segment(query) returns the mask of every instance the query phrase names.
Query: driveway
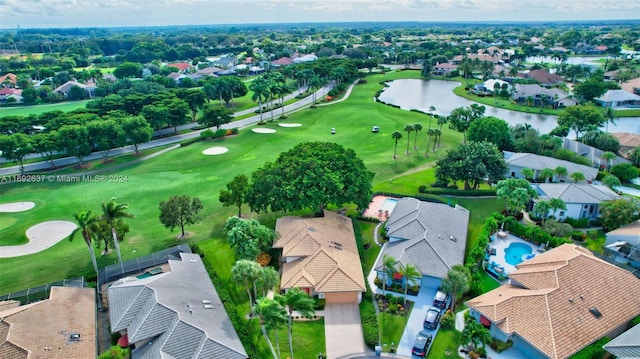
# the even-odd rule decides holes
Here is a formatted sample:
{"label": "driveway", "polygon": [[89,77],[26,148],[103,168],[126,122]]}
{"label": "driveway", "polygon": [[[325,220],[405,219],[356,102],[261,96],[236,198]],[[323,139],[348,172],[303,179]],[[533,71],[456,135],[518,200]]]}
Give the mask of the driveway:
{"label": "driveway", "polygon": [[326,354],[326,358],[333,359],[355,353],[366,353],[363,337],[363,333],[359,309],[359,304],[326,304],[324,311],[325,321]]}
{"label": "driveway", "polygon": [[[422,286],[415,300],[414,306],[409,317],[401,338],[400,342],[397,347],[397,353],[401,355],[411,357],[412,355],[412,351],[416,336],[423,328],[423,322],[428,309],[432,307],[434,297],[437,291],[437,288],[427,287]],[[434,340],[439,326],[436,330],[427,330],[432,333]]]}

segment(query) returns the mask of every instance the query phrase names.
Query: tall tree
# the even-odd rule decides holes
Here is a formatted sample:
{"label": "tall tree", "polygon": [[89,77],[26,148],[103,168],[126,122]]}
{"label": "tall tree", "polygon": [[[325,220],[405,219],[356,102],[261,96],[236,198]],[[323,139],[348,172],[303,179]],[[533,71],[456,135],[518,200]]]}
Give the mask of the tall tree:
{"label": "tall tree", "polygon": [[447,273],[443,279],[442,286],[443,290],[447,293],[452,297],[452,301],[451,308],[455,313],[456,303],[456,299],[461,296],[469,290],[471,275],[468,269],[462,265],[454,265]]}
{"label": "tall tree", "polygon": [[78,226],[72,233],[69,240],[72,240],[77,232],[81,232],[83,238],[89,250],[92,262],[96,275],[98,274],[98,267],[96,258],[93,246],[93,239],[97,224],[99,220],[98,216],[94,215],[91,210],[86,212],[82,212],[76,213],[73,216]]}
{"label": "tall tree", "polygon": [[0,135],[0,152],[1,156],[8,160],[17,162],[20,168],[20,173],[24,173],[24,158],[33,151],[33,146],[31,137],[22,133],[16,133],[9,135]]}
{"label": "tall tree", "polygon": [[269,330],[274,330],[277,344],[279,352],[278,336],[277,333],[279,326],[287,321],[287,316],[286,311],[277,301],[265,297],[257,299],[254,311],[260,318],[260,322],[263,335],[268,343],[273,355],[276,359],[281,357],[276,352],[270,339],[268,333]]}
{"label": "tall tree", "polygon": [[409,264],[401,265],[398,271],[403,277],[404,301],[404,305],[406,305],[408,288],[411,283],[415,283],[420,281],[422,274],[417,268],[416,266]]}
{"label": "tall tree", "polygon": [[241,212],[242,206],[245,202],[245,197],[248,191],[249,185],[248,178],[243,174],[239,174],[234,177],[232,181],[226,184],[226,189],[221,189],[219,197],[220,202],[222,203],[224,207],[234,206],[238,206],[238,217],[241,218],[242,217]]}
{"label": "tall tree", "polygon": [[148,121],[142,116],[131,116],[123,119],[121,123],[122,129],[124,131],[127,143],[133,147],[137,156],[139,153],[139,146],[150,141],[153,135],[153,130]]}
{"label": "tall tree", "polygon": [[414,129],[413,125],[409,124],[406,124],[403,130],[407,132],[408,139],[407,137],[407,143],[406,154],[409,154],[409,146],[410,134]]}
{"label": "tall tree", "polygon": [[159,219],[161,223],[172,231],[175,227],[179,226],[181,230],[181,234],[180,238],[184,238],[185,234],[184,229],[185,225],[191,225],[200,220],[199,213],[203,207],[202,203],[198,197],[191,199],[185,195],[175,195],[170,197],[167,201],[161,201],[159,205],[160,214]]}
{"label": "tall tree", "polygon": [[618,156],[614,153],[610,151],[605,151],[601,156],[602,159],[605,160],[606,164],[606,170],[609,171],[610,171],[612,163],[610,162]]}
{"label": "tall tree", "polygon": [[122,271],[124,272],[118,238],[118,234],[116,228],[116,221],[125,218],[133,218],[134,216],[128,212],[128,205],[123,203],[116,203],[115,198],[112,198],[108,203],[102,202],[102,218],[108,225],[111,230],[114,245],[119,262],[121,266]]}
{"label": "tall tree", "polygon": [[57,131],[52,131],[45,133],[39,133],[33,136],[33,143],[34,151],[40,154],[45,161],[51,165],[51,169],[55,168],[55,164],[54,161],[56,157],[57,145]]}
{"label": "tall tree", "polygon": [[273,267],[267,266],[265,267],[260,267],[260,271],[255,282],[255,288],[257,293],[264,297],[268,296],[269,291],[272,291],[279,282],[280,280],[280,275]]}
{"label": "tall tree", "polygon": [[414,139],[414,150],[417,150],[417,140],[418,134],[422,129],[422,125],[419,123],[417,123],[412,125],[415,132]]}
{"label": "tall tree", "polygon": [[[537,198],[537,193],[526,179],[511,178],[498,181],[496,187],[496,194],[498,198],[504,200],[507,212],[516,212],[522,209],[522,206],[531,199]],[[519,189],[522,191],[517,191]]]}
{"label": "tall tree", "polygon": [[391,135],[392,135],[392,137],[395,141],[394,149],[394,153],[393,158],[396,159],[397,148],[398,140],[402,137],[402,133],[398,131],[394,131]]}
{"label": "tall tree", "polygon": [[383,279],[383,293],[387,292],[386,291],[386,287],[388,280],[388,278],[393,276],[397,269],[396,267],[398,261],[392,256],[388,254],[384,254],[382,263]]}
{"label": "tall tree", "polygon": [[[426,131],[427,137],[427,143],[425,152],[425,156],[428,157],[428,155],[431,139],[435,134],[436,129],[432,128],[430,128]],[[438,142],[434,140],[434,144],[436,142]]]}
{"label": "tall tree", "polygon": [[451,181],[464,181],[465,189],[477,189],[480,183],[488,181],[491,183],[496,183],[503,178],[507,168],[503,155],[494,144],[483,142],[471,142],[467,144],[462,144],[457,148],[448,152],[447,157],[437,162],[436,173],[436,177],[439,183],[443,184],[447,184]]}
{"label": "tall tree", "polygon": [[263,120],[263,108],[262,103],[269,95],[269,84],[267,79],[262,76],[255,78],[249,86],[249,88],[253,93],[251,100],[257,102],[258,102],[259,111],[260,115],[260,122],[264,121]]}
{"label": "tall tree", "polygon": [[299,288],[291,288],[283,295],[279,295],[275,298],[284,306],[285,306],[288,312],[288,335],[290,354],[290,358],[294,359],[292,335],[292,320],[293,312],[296,311],[306,318],[310,318],[315,314],[314,305],[314,300],[307,295],[304,291]]}
{"label": "tall tree", "polygon": [[270,249],[275,239],[275,232],[269,228],[261,224],[257,220],[251,219],[242,219],[234,216],[227,219],[224,229],[227,233],[227,240],[236,253],[236,258],[243,259],[254,260],[260,252]]}
{"label": "tall tree", "polygon": [[121,125],[114,120],[99,120],[89,122],[86,126],[90,141],[95,145],[98,151],[102,151],[101,155],[104,163],[106,162],[109,156],[110,150],[125,145],[126,137]]}
{"label": "tall tree", "polygon": [[89,141],[88,131],[84,126],[78,125],[65,125],[58,130],[57,135],[57,143],[59,151],[75,157],[78,159],[80,167],[84,164],[84,158],[91,153],[91,144]]}
{"label": "tall tree", "polygon": [[275,162],[267,162],[252,174],[252,181],[245,199],[253,211],[293,211],[305,208],[310,208],[322,213],[326,205],[333,204],[340,206],[345,203],[354,203],[360,208],[366,208],[370,202],[371,184],[374,174],[368,171],[364,163],[352,149],[346,149],[337,143],[325,142],[307,142],[296,145],[291,149],[280,154]]}
{"label": "tall tree", "polygon": [[597,127],[601,127],[604,123],[605,119],[601,111],[593,105],[580,105],[568,107],[558,116],[558,126],[564,126],[573,130],[576,134],[576,139],[580,140],[580,134],[589,128],[594,126]]}
{"label": "tall tree", "polygon": [[474,104],[468,107],[462,107],[454,109],[449,116],[447,120],[450,128],[463,134],[463,142],[466,143],[467,137],[467,131],[472,123],[484,115],[485,108],[486,107]]}
{"label": "tall tree", "polygon": [[232,110],[226,108],[218,105],[214,103],[210,103],[204,105],[201,117],[198,119],[198,123],[207,127],[216,126],[216,129],[219,129],[221,125],[229,123],[233,120],[233,114]]}
{"label": "tall tree", "polygon": [[553,213],[553,217],[557,219],[556,214],[558,210],[566,210],[566,204],[562,199],[558,198],[550,198],[549,201],[550,209],[551,209]]}
{"label": "tall tree", "polygon": [[484,117],[470,123],[468,130],[468,140],[480,142],[484,141],[494,143],[500,150],[505,151],[505,150],[510,151],[514,149],[514,142],[507,122],[501,119],[494,117]]}
{"label": "tall tree", "polygon": [[249,260],[244,259],[240,259],[235,263],[231,269],[231,277],[234,282],[243,285],[247,292],[248,297],[250,306],[250,315],[253,316],[254,312],[254,305],[253,307],[254,300],[251,289],[253,288],[255,282],[260,274],[261,270],[260,265],[256,262]]}
{"label": "tall tree", "polygon": [[622,198],[614,200],[602,202],[600,206],[600,212],[603,226],[606,231],[611,231],[624,226],[638,219],[638,213],[640,210],[640,201],[632,197],[628,198]]}

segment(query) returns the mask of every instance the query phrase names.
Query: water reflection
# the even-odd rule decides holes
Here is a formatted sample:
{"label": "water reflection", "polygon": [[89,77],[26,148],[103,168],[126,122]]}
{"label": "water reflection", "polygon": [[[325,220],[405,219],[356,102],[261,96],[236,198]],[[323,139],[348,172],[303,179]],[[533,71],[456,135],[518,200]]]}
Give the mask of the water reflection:
{"label": "water reflection", "polygon": [[[436,108],[435,114],[448,116],[453,109],[477,103],[458,96],[453,93],[454,88],[460,85],[460,82],[437,80],[404,79],[390,82],[389,87],[384,90],[380,96],[381,101],[397,105],[406,110],[417,109],[428,113],[431,106]],[[547,133],[557,126],[557,119],[555,115],[532,114],[497,108],[483,104],[486,108],[485,115],[505,119],[511,126],[521,123],[527,123],[542,133]],[[640,117],[617,118],[614,124],[609,124],[609,132],[625,132],[640,133]]]}

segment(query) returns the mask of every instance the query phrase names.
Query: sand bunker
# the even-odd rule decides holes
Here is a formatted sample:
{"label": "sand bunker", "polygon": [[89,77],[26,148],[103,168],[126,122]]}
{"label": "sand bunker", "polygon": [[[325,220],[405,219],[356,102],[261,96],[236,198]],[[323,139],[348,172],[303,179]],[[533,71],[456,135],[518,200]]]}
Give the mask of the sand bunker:
{"label": "sand bunker", "polygon": [[67,221],[48,221],[37,224],[26,230],[26,235],[29,240],[28,244],[13,246],[0,246],[0,258],[6,258],[15,257],[37,253],[51,247],[69,236],[77,227],[75,223]]}
{"label": "sand bunker", "polygon": [[279,123],[278,125],[282,127],[300,127],[303,125],[299,123]]}
{"label": "sand bunker", "polygon": [[263,134],[275,133],[276,131],[277,130],[266,128],[255,128],[251,130],[256,133],[265,133]]}
{"label": "sand bunker", "polygon": [[11,203],[8,203],[0,204],[0,212],[9,213],[21,212],[26,211],[31,209],[35,206],[35,202],[15,202]]}
{"label": "sand bunker", "polygon": [[219,155],[228,152],[228,148],[224,147],[211,147],[201,152],[205,155]]}

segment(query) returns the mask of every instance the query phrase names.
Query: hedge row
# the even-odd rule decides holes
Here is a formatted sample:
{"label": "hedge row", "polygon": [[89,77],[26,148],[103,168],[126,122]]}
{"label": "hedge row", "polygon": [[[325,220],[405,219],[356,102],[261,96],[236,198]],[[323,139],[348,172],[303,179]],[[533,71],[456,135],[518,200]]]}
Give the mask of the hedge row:
{"label": "hedge row", "polygon": [[367,284],[367,292],[364,293],[360,306],[360,312],[365,344],[373,350],[378,343],[379,337],[379,329],[377,316],[372,297],[371,290]]}

